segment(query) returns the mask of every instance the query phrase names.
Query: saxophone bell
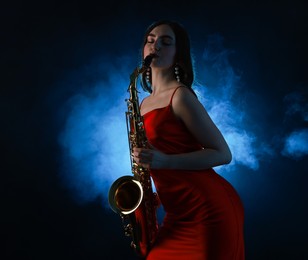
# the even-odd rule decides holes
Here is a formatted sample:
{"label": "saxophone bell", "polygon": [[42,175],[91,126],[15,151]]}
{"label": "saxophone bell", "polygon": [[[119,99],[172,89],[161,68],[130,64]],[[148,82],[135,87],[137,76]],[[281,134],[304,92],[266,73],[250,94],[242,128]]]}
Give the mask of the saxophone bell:
{"label": "saxophone bell", "polygon": [[135,211],[139,206],[142,201],[143,195],[143,190],[140,182],[136,180],[133,176],[122,176],[115,181],[110,188],[109,193],[109,204],[112,210],[116,213],[120,214],[127,215]]}

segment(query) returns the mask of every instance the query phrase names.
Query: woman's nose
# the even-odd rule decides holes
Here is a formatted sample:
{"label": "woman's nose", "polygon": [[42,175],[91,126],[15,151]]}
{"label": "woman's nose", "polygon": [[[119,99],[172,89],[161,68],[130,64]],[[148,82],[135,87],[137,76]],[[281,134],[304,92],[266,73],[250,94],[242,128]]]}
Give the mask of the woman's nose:
{"label": "woman's nose", "polygon": [[154,49],[155,51],[159,51],[161,48],[160,44],[157,40],[154,44]]}

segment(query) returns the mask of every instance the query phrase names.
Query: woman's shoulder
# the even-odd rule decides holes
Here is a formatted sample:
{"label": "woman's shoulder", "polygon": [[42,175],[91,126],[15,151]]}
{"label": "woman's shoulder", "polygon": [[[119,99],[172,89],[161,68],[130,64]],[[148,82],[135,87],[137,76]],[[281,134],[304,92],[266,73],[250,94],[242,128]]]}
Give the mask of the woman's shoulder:
{"label": "woman's shoulder", "polygon": [[188,101],[197,101],[197,96],[193,90],[193,89],[184,85],[179,85],[181,86],[176,87],[172,95],[174,100],[179,102]]}
{"label": "woman's shoulder", "polygon": [[188,87],[183,86],[185,87],[178,88],[174,95],[172,102],[172,106],[174,111],[178,116],[187,114],[188,113],[198,114],[199,112],[204,110],[204,108],[202,104],[201,104],[193,90]]}

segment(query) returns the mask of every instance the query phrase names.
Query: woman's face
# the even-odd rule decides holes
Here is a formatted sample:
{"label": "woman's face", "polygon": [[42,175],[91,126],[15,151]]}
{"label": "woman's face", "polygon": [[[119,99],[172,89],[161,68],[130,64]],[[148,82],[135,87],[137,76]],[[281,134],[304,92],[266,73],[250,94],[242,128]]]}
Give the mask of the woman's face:
{"label": "woman's face", "polygon": [[176,52],[176,42],[175,35],[173,31],[169,25],[162,24],[156,27],[148,34],[144,48],[144,58],[150,54],[155,54],[156,56],[152,59],[151,67],[167,68],[171,67],[174,63],[174,59]]}

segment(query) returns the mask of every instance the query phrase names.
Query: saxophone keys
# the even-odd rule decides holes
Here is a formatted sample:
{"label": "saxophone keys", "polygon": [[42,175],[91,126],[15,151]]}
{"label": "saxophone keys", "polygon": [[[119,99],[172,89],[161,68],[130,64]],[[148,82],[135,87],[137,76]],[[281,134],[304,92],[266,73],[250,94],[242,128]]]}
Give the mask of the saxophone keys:
{"label": "saxophone keys", "polygon": [[135,249],[138,247],[136,245],[132,240],[131,245],[131,246],[134,250]]}
{"label": "saxophone keys", "polygon": [[124,228],[124,232],[125,236],[131,236],[132,234],[133,229],[131,224],[127,224]]}

